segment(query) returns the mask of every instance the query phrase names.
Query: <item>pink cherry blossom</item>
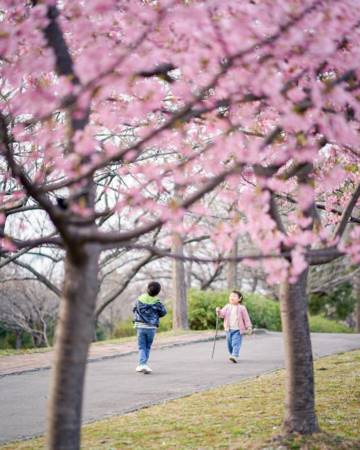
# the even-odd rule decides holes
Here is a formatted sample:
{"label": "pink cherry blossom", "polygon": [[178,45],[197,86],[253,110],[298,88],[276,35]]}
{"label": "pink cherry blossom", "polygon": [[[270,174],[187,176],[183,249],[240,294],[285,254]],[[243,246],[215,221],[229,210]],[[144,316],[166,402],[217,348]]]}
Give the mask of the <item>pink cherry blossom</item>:
{"label": "pink cherry blossom", "polygon": [[[274,283],[288,275],[294,281],[306,264],[305,251],[334,243],[341,246],[344,240],[332,235],[359,182],[358,132],[360,112],[357,84],[360,74],[359,2],[352,0],[337,2],[290,1],[238,2],[223,0],[180,2],[169,0],[158,2],[99,0],[84,3],[48,0],[30,8],[28,2],[1,1],[4,16],[0,36],[2,111],[5,117],[15,161],[37,188],[43,189],[51,205],[60,189],[75,196],[89,181],[96,180],[96,198],[105,201],[115,216],[125,217],[127,227],[159,221],[170,234],[173,229],[183,235],[205,233],[211,236],[214,248],[225,254],[239,235],[245,235],[260,255],[280,255],[285,244],[292,253],[293,261],[290,265],[283,258],[272,258],[263,262],[270,281]],[[59,13],[58,22],[73,66],[65,71],[59,70],[57,56],[44,34],[44,28],[49,25],[47,11],[48,5],[57,6]],[[0,177],[11,185],[11,194],[0,191],[0,198],[7,198],[7,206],[30,195],[16,173],[8,171],[9,149],[1,152]],[[82,218],[103,209],[103,204],[88,209],[75,200],[68,214]],[[308,165],[313,169],[305,182],[296,171],[288,177],[288,168]],[[321,223],[314,226],[307,209],[318,204]],[[342,247],[352,256],[358,250],[355,245]],[[85,125],[76,131],[72,127],[83,120]],[[283,227],[273,213],[276,205]],[[196,202],[187,201],[199,191]],[[106,221],[101,231],[108,232]]]}

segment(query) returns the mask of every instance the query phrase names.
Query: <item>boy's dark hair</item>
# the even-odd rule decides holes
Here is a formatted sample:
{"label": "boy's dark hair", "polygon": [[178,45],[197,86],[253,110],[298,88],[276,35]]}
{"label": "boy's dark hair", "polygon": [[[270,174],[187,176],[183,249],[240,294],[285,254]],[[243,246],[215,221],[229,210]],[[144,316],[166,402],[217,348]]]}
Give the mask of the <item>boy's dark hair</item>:
{"label": "boy's dark hair", "polygon": [[240,299],[240,303],[244,302],[243,301],[243,296],[241,292],[237,290],[232,290],[231,292],[236,294],[239,298]]}
{"label": "boy's dark hair", "polygon": [[158,295],[161,290],[161,286],[159,282],[153,281],[148,284],[147,289],[148,294],[153,297],[157,295]]}

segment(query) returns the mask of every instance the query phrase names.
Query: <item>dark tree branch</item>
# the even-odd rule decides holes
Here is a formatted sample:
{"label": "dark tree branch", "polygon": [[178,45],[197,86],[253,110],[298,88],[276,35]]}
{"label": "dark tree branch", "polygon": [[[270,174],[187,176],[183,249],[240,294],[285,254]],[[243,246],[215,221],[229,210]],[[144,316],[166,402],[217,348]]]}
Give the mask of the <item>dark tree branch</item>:
{"label": "dark tree branch", "polygon": [[343,212],[340,222],[337,227],[334,234],[334,238],[338,237],[341,238],[345,231],[347,225],[351,216],[352,212],[358,201],[360,196],[360,183],[355,190],[344,211]]}
{"label": "dark tree branch", "polygon": [[[28,251],[30,249],[41,246],[47,246],[64,247],[64,241],[59,237],[53,237],[53,234],[47,237],[43,237],[31,240],[23,240],[25,241],[10,238],[12,242],[18,250],[24,250]],[[12,261],[18,257],[17,254],[12,257],[8,259],[0,265],[0,268]],[[0,256],[6,255],[6,254],[11,252],[1,251]]]}
{"label": "dark tree branch", "polygon": [[200,280],[201,286],[201,290],[205,290],[209,288],[211,285],[221,273],[224,267],[224,264],[218,264],[216,267],[216,268],[211,275],[207,280]]}
{"label": "dark tree branch", "polygon": [[64,38],[62,31],[56,19],[60,16],[57,6],[53,5],[48,7],[47,16],[49,20],[49,24],[44,30],[44,34],[50,48],[54,51],[56,64],[56,72],[60,75],[69,76],[72,83],[78,85],[80,81],[74,70],[73,62],[67,45]]}
{"label": "dark tree branch", "polygon": [[126,278],[117,290],[110,295],[96,310],[95,315],[97,321],[100,315],[108,305],[114,301],[117,297],[123,293],[130,283],[140,270],[150,262],[159,257],[153,256],[155,255],[150,254],[141,259],[135,266],[131,268],[130,272],[126,274]]}
{"label": "dark tree branch", "polygon": [[25,269],[33,274],[39,282],[40,282],[44,285],[58,297],[62,296],[61,295],[61,290],[43,275],[39,272],[31,265],[18,260],[14,260],[13,263],[14,264]]}
{"label": "dark tree branch", "polygon": [[[121,242],[126,242],[141,236],[154,230],[160,227],[165,223],[165,219],[158,219],[151,223],[130,231],[121,233],[115,232],[103,232],[95,231],[86,235],[86,231],[79,236],[82,240],[89,242],[96,242],[100,244],[113,244]],[[220,184],[230,175],[241,170],[242,165],[238,164],[229,169],[224,171],[217,176],[207,181],[202,188],[199,189],[177,205],[180,208],[187,208],[195,203],[206,194],[211,191]]]}
{"label": "dark tree branch", "polygon": [[23,187],[28,195],[35,199],[36,202],[46,211],[53,222],[57,227],[60,233],[64,236],[66,236],[66,231],[64,227],[62,217],[57,208],[53,205],[45,194],[40,192],[35,185],[31,182],[29,177],[25,173],[20,165],[15,160],[11,146],[12,146],[10,137],[8,133],[6,119],[4,115],[0,111],[0,141],[2,144],[2,152],[6,159],[13,176],[15,178],[19,179]]}
{"label": "dark tree branch", "polygon": [[[259,254],[252,254],[240,255],[236,257],[230,257],[220,256],[213,258],[198,257],[193,255],[189,256],[178,254],[162,248],[144,244],[135,244],[127,242],[118,244],[122,247],[131,250],[145,250],[154,255],[182,260],[195,262],[199,264],[203,264],[227,262],[241,262],[248,259],[250,260],[259,261],[263,259],[280,258],[291,258],[291,250],[283,251],[279,253]],[[345,253],[340,251],[335,247],[327,247],[329,248],[317,249],[309,249],[304,253],[305,257],[311,265],[316,264],[323,264],[339,257],[344,256]]]}
{"label": "dark tree branch", "polygon": [[[276,194],[276,197],[280,199],[288,201],[289,203],[296,204],[296,200],[289,195],[287,194]],[[352,216],[351,217],[350,215],[349,222],[353,223],[360,224],[360,219]],[[343,213],[342,211],[332,208],[328,211],[330,212],[337,215],[342,215]],[[317,209],[325,211],[327,210],[325,206],[321,204],[316,203],[315,205]]]}

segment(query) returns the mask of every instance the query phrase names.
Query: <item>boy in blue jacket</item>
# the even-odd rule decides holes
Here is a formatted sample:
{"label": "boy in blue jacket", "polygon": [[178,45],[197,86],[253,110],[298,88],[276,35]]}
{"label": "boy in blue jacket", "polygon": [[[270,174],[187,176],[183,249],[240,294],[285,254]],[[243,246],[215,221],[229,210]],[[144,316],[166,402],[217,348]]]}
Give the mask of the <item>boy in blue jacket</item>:
{"label": "boy in blue jacket", "polygon": [[134,317],[134,325],[137,330],[139,357],[139,363],[136,368],[136,372],[151,373],[152,369],[147,364],[151,348],[156,332],[156,330],[159,325],[159,318],[165,316],[167,313],[165,306],[160,301],[157,297],[161,289],[161,285],[157,282],[150,282],[147,287],[147,293],[140,296],[136,302],[133,309]]}

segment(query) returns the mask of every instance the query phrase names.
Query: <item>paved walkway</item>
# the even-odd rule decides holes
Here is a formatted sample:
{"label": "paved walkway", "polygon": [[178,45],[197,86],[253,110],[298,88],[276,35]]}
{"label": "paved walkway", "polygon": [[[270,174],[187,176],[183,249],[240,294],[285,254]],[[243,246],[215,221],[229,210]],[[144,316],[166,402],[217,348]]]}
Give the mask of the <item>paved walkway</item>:
{"label": "paved walkway", "polygon": [[[0,357],[0,377],[8,375],[18,374],[43,369],[50,369],[53,358],[54,350],[37,353],[33,353],[4,356]],[[95,343],[90,346],[89,356],[88,361],[92,361],[110,358],[137,352],[137,344],[135,338],[133,341],[118,343]],[[182,335],[177,335],[171,336],[158,334],[154,343],[153,348],[165,348],[170,346],[183,345],[190,343],[211,341],[214,337],[214,331],[205,331],[200,333],[189,333]],[[224,331],[217,334],[220,339],[225,337]],[[257,330],[257,333],[263,333],[263,330]]]}
{"label": "paved walkway", "polygon": [[[212,346],[212,342],[200,342],[183,345],[157,347],[151,354],[150,364],[154,372],[150,375],[136,374],[137,355],[133,354],[96,360],[88,364],[85,383],[83,421],[87,422],[114,415],[126,413],[151,405],[230,383],[235,383],[283,367],[283,341],[281,333],[270,333],[245,337],[241,353],[241,362],[237,364],[229,363],[225,342],[221,341],[217,343],[214,360],[210,358]],[[43,433],[46,428],[46,416],[48,393],[51,370],[39,370],[0,378],[0,443],[28,437]],[[311,335],[314,357],[317,358],[326,355],[360,348],[360,334],[334,334],[316,333]]]}

